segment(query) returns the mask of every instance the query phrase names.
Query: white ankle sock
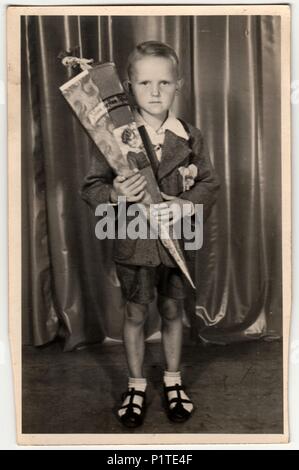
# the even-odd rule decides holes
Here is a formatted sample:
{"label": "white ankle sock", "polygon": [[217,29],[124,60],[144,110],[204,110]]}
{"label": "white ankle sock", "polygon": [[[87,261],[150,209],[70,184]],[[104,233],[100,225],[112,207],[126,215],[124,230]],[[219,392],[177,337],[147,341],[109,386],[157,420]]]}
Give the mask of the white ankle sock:
{"label": "white ankle sock", "polygon": [[[144,378],[129,378],[128,383],[128,390],[134,389],[140,391],[145,392],[147,384],[147,380]],[[142,406],[144,398],[140,396],[136,395],[135,397],[134,395],[133,403]],[[123,407],[129,403],[131,397],[129,396],[128,398],[127,396],[122,404]],[[125,408],[118,410],[119,417],[126,413],[126,408]],[[136,407],[134,407],[134,412],[138,414],[142,413],[141,412],[140,408]]]}
{"label": "white ankle sock", "polygon": [[[176,384],[181,385],[182,385],[181,377],[181,373],[180,371],[176,372],[165,371],[164,374],[164,384],[168,387],[175,386]],[[182,406],[189,412],[193,411],[193,407],[194,407],[192,403],[184,403],[183,401]],[[168,394],[169,399],[176,398],[178,396],[176,391],[169,391]],[[185,399],[190,400],[190,399],[186,394],[184,391],[180,391],[182,399]],[[172,408],[175,406],[175,402],[171,403],[170,408]]]}

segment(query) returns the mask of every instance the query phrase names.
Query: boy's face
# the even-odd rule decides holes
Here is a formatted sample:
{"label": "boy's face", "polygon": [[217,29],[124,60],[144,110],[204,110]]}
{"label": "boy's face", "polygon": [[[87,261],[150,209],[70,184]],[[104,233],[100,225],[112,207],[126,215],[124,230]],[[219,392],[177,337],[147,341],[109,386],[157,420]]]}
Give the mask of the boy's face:
{"label": "boy's face", "polygon": [[176,69],[171,59],[160,57],[151,56],[145,57],[136,61],[133,66],[131,81],[133,94],[140,109],[153,116],[159,116],[163,117],[170,108],[174,100],[176,91],[179,87],[179,82]]}

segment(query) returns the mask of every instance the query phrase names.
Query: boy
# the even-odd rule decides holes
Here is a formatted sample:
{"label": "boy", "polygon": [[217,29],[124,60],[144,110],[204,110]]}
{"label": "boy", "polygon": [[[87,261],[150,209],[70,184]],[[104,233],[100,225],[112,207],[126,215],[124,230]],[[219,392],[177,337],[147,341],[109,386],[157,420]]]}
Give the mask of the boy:
{"label": "boy", "polygon": [[[182,81],[179,72],[179,63],[175,51],[167,45],[156,41],[147,41],[137,46],[129,56],[127,90],[136,102],[135,119],[146,148],[150,148],[155,160],[154,171],[165,202],[155,205],[155,216],[158,221],[171,219],[174,207],[187,208],[190,214],[194,214],[194,204],[203,204],[204,221],[215,201],[219,183],[211,163],[200,131],[191,125],[177,119],[170,111],[176,94],[180,92]],[[115,240],[114,259],[123,294],[127,302],[123,334],[125,349],[129,372],[128,389],[123,396],[123,402],[118,411],[119,418],[126,427],[135,427],[142,424],[146,408],[145,394],[147,382],[143,374],[144,344],[144,326],[149,304],[154,299],[155,287],[158,291],[157,304],[162,320],[162,341],[166,364],[164,375],[164,392],[167,414],[172,421],[183,422],[189,418],[193,410],[193,404],[182,386],[180,367],[182,343],[182,301],[185,297],[184,286],[184,276],[159,240],[149,239],[128,240]],[[127,203],[136,203],[142,199],[146,185],[145,179],[138,171],[127,179],[115,175],[98,150],[92,157],[90,170],[85,179],[81,195],[94,209],[99,204],[108,202],[117,203],[119,196],[125,196]],[[192,168],[193,177],[186,188],[182,176],[187,168]],[[127,139],[132,136],[123,136]]]}

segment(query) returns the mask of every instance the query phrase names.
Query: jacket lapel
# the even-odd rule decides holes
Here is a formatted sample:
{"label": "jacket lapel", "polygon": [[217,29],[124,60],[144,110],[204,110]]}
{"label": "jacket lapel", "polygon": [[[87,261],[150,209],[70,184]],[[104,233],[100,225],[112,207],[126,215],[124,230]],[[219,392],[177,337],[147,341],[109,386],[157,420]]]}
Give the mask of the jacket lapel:
{"label": "jacket lapel", "polygon": [[185,160],[190,156],[191,150],[188,141],[182,137],[178,136],[168,129],[165,132],[165,138],[164,143],[162,147],[162,151],[161,160],[157,170],[157,180],[159,181],[170,173],[175,168],[182,165]]}

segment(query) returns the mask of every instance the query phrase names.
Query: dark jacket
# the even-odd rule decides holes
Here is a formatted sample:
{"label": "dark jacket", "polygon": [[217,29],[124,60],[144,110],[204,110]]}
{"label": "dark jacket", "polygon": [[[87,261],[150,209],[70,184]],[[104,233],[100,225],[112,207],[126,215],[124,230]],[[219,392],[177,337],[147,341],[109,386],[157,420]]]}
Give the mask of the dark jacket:
{"label": "dark jacket", "polygon": [[[219,187],[219,180],[211,163],[206,145],[200,130],[189,124],[184,124],[189,132],[189,141],[175,134],[167,128],[165,132],[165,138],[162,150],[161,160],[156,172],[156,177],[160,190],[166,194],[179,197],[191,201],[195,204],[203,204],[204,220],[206,220],[215,201]],[[114,259],[117,262],[133,265],[154,266],[159,265],[161,261],[168,266],[175,266],[174,262],[159,240],[132,240],[126,239],[124,240],[115,240]],[[90,168],[84,180],[80,193],[82,198],[95,210],[96,206],[101,203],[108,203],[113,181],[116,175],[109,166],[101,152],[96,147],[91,156]],[[182,177],[177,168],[184,166],[187,167],[192,163],[198,167],[198,173],[194,184],[189,191],[183,191]]]}

